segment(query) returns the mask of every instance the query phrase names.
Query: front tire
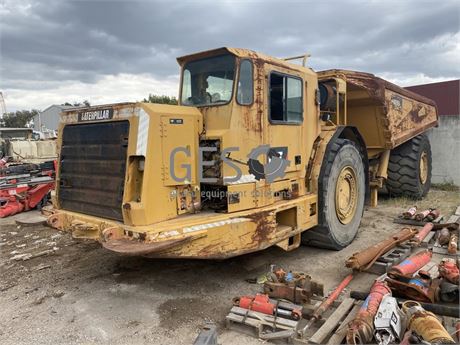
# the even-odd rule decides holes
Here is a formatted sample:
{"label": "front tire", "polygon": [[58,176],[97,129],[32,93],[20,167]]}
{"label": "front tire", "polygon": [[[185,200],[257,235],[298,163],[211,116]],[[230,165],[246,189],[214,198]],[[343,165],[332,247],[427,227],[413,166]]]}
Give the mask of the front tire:
{"label": "front tire", "polygon": [[420,199],[427,194],[431,186],[431,178],[432,158],[430,142],[426,135],[422,134],[397,147],[391,151],[388,169],[388,178],[386,184],[390,196],[406,196],[415,199]]}
{"label": "front tire", "polygon": [[321,169],[318,189],[319,196],[318,221],[319,225],[311,230],[305,231],[302,235],[302,243],[318,247],[336,250],[340,250],[349,245],[356,237],[364,209],[365,195],[365,171],[363,157],[357,145],[352,141],[344,139],[337,139],[330,147],[325,155]]}

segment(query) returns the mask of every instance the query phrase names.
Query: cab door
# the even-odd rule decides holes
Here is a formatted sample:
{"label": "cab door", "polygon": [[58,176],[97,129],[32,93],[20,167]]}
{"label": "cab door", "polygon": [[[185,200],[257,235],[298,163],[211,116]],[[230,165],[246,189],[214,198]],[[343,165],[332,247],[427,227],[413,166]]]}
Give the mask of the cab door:
{"label": "cab door", "polygon": [[302,155],[302,130],[304,110],[304,84],[301,77],[275,71],[270,71],[268,75],[268,90],[267,123],[269,135],[269,144],[271,148],[279,154],[281,158],[288,159],[290,163],[285,172],[290,172],[301,171],[306,162],[303,162]]}

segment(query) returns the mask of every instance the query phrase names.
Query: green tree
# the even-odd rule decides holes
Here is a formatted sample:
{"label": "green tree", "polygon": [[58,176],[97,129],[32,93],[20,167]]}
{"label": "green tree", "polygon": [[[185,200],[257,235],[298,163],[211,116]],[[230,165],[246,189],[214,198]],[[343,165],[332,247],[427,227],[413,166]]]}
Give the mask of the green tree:
{"label": "green tree", "polygon": [[74,107],[84,106],[88,107],[90,106],[90,102],[87,100],[82,101],[84,102],[74,102],[73,104],[68,102],[66,102],[60,105],[65,106],[76,106]]}
{"label": "green tree", "polygon": [[160,95],[150,94],[149,94],[148,98],[144,98],[143,101],[144,102],[153,103],[164,104],[177,105],[178,103],[178,99],[177,101],[176,97],[172,97],[164,95],[158,96]]}
{"label": "green tree", "polygon": [[14,128],[25,128],[27,125],[40,111],[34,109],[32,110],[22,110],[14,112],[11,112],[4,114],[3,119],[0,124],[1,127]]}

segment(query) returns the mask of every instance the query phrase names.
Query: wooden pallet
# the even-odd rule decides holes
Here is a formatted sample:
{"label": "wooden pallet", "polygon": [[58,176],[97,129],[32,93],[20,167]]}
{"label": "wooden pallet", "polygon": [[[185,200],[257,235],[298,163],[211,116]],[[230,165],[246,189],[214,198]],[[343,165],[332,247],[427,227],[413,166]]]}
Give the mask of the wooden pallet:
{"label": "wooden pallet", "polygon": [[[398,217],[393,219],[393,222],[399,224],[410,225],[423,227],[425,225],[430,222],[424,221],[419,221],[412,219],[407,219],[400,217]],[[433,223],[441,223],[445,216],[441,215],[431,222]]]}
{"label": "wooden pallet", "polygon": [[323,325],[308,339],[308,343],[313,344],[323,344],[327,342],[329,344],[340,344],[345,337],[348,323],[354,318],[360,307],[354,303],[357,302],[352,298],[345,298],[342,302],[325,321]]}
{"label": "wooden pallet", "polygon": [[438,272],[438,263],[437,263],[434,261],[430,261],[424,266],[420,269],[425,271],[433,278],[434,278],[438,277],[439,273]]}
{"label": "wooden pallet", "polygon": [[[299,333],[308,321],[304,319],[296,321],[280,317],[275,317],[234,306],[226,317],[226,325],[228,329],[254,336],[265,341],[283,341],[283,343],[306,344],[339,344],[345,338],[348,324],[355,316],[360,307],[361,301],[357,301],[352,298],[346,298],[341,302],[335,302],[331,308],[335,308],[330,315],[320,320],[314,324],[305,337],[301,337]],[[309,309],[315,309],[313,305]]]}
{"label": "wooden pallet", "polygon": [[233,330],[245,333],[266,340],[284,339],[287,340],[291,339],[294,335],[297,327],[298,321],[296,321],[281,317],[276,317],[234,306],[226,317],[226,324],[227,328]]}

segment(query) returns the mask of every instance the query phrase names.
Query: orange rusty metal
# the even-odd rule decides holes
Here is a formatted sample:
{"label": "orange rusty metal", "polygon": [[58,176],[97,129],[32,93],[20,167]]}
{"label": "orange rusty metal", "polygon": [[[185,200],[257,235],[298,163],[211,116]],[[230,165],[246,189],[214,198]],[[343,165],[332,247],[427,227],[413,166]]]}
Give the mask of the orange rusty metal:
{"label": "orange rusty metal", "polygon": [[455,344],[454,340],[446,330],[434,314],[425,310],[420,304],[414,301],[407,301],[403,303],[402,308],[408,318],[408,329],[414,332],[420,336],[426,341],[430,343]]}
{"label": "orange rusty metal", "polygon": [[265,294],[272,298],[285,299],[298,304],[306,304],[310,303],[310,300],[313,295],[323,296],[323,285],[311,279],[311,276],[305,274],[300,272],[292,272],[293,279],[289,281],[285,281],[285,273],[280,280],[276,270],[273,274],[277,276],[275,281],[271,281],[269,276],[268,281],[264,282],[263,289]]}
{"label": "orange rusty metal", "polygon": [[107,241],[102,241],[102,246],[107,249],[124,255],[131,256],[139,256],[146,255],[150,254],[154,252],[158,252],[169,249],[184,243],[192,240],[192,237],[184,237],[184,238],[172,240],[166,240],[158,242],[145,242],[134,239],[121,238],[115,239],[111,239]]}
{"label": "orange rusty metal", "polygon": [[457,252],[458,235],[456,233],[452,233],[450,236],[449,242],[448,245],[448,253],[451,254],[456,254]]}
{"label": "orange rusty metal", "polygon": [[439,231],[438,238],[438,243],[441,245],[447,245],[449,242],[450,237],[450,233],[448,228],[444,227]]}
{"label": "orange rusty metal", "polygon": [[432,251],[428,250],[424,250],[404,260],[397,265],[392,267],[388,273],[390,277],[394,278],[401,275],[406,276],[411,276],[420,269],[428,263],[431,259],[432,255]]}
{"label": "orange rusty metal", "polygon": [[455,263],[455,260],[446,258],[442,260],[438,266],[438,271],[440,276],[445,279],[454,284],[459,284],[459,269]]}
{"label": "orange rusty metal", "polygon": [[415,220],[419,221],[423,221],[434,209],[428,209],[426,210],[425,210],[415,215]]}
{"label": "orange rusty metal", "polygon": [[323,301],[320,305],[313,313],[309,321],[299,333],[300,336],[305,336],[306,332],[317,320],[321,319],[322,315],[331,305],[339,296],[346,286],[350,283],[353,278],[352,273],[343,279],[343,280],[327,298],[327,299]]}
{"label": "orange rusty metal", "polygon": [[396,279],[388,277],[385,280],[395,296],[427,303],[434,303],[439,300],[441,279],[432,279],[422,274],[420,274],[414,277],[400,275]]}
{"label": "orange rusty metal", "polygon": [[420,244],[427,235],[432,231],[434,226],[433,223],[429,222],[430,223],[425,224],[421,230],[415,235],[413,240],[417,245],[421,245]]}
{"label": "orange rusty metal", "polygon": [[436,209],[432,209],[430,213],[427,215],[425,220],[431,222],[433,221],[440,216],[440,211]]}
{"label": "orange rusty metal", "polygon": [[417,206],[414,206],[410,208],[402,214],[403,218],[408,219],[413,219],[413,218],[415,215],[417,210]]}
{"label": "orange rusty metal", "polygon": [[412,238],[417,234],[417,230],[409,228],[404,228],[385,240],[379,243],[360,252],[354,253],[346,262],[346,267],[351,268],[357,270],[366,270],[382,255],[399,244],[408,240]]}
{"label": "orange rusty metal", "polygon": [[340,294],[351,281],[353,279],[353,275],[351,274],[345,278],[328,297],[327,299],[323,301],[320,305],[314,312],[312,316],[313,317],[317,319],[320,319],[322,314],[328,309],[333,302],[337,299]]}
{"label": "orange rusty metal", "polygon": [[374,328],[374,318],[377,312],[383,297],[387,295],[391,295],[391,291],[385,282],[379,281],[375,281],[368,296],[362,305],[355,318],[348,325],[348,329],[346,337],[347,344],[369,344],[373,338]]}

